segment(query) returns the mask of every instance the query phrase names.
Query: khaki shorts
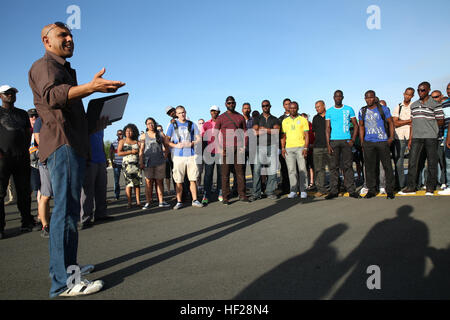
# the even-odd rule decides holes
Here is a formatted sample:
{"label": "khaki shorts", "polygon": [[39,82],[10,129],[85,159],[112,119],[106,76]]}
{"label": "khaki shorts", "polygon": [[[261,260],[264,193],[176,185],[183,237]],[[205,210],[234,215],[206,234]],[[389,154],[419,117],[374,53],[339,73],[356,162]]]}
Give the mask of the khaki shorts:
{"label": "khaki shorts", "polygon": [[173,159],[173,178],[176,183],[183,183],[186,173],[189,181],[196,181],[199,174],[197,165],[195,161],[195,156],[185,157],[179,156],[181,157],[175,156]]}
{"label": "khaki shorts", "polygon": [[144,177],[147,179],[164,179],[166,175],[166,163],[164,163],[158,166],[154,167],[152,167],[144,168]]}

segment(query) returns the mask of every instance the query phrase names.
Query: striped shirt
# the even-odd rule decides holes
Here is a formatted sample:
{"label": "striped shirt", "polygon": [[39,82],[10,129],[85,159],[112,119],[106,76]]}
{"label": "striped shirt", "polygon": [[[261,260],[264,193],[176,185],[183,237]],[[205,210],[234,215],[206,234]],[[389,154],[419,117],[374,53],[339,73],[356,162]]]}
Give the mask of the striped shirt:
{"label": "striped shirt", "polygon": [[437,139],[439,131],[437,120],[444,120],[444,115],[441,104],[438,103],[433,99],[429,96],[428,100],[423,104],[419,99],[411,104],[411,114],[413,133],[413,138],[429,139]]}
{"label": "striped shirt", "polygon": [[119,141],[117,140],[113,142],[112,143],[110,148],[113,150],[114,150],[114,157],[113,161],[115,165],[122,166],[123,156],[118,156],[117,151],[118,153],[118,147]]}
{"label": "striped shirt", "polygon": [[444,113],[445,117],[444,132],[444,136],[445,138],[448,134],[448,128],[450,121],[450,99],[448,99],[442,103],[442,109]]}

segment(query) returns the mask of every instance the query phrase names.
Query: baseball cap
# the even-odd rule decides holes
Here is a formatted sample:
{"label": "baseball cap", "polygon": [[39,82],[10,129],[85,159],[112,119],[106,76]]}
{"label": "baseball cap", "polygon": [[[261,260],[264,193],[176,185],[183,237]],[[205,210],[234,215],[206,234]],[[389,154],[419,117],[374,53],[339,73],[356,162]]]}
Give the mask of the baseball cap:
{"label": "baseball cap", "polygon": [[32,108],[27,111],[29,116],[29,117],[34,116],[38,116],[37,110],[34,108]]}
{"label": "baseball cap", "polygon": [[166,113],[167,115],[170,111],[176,109],[172,106],[167,106],[165,110],[166,110]]}
{"label": "baseball cap", "polygon": [[212,110],[219,111],[220,113],[220,108],[218,106],[214,105],[210,107],[210,111],[214,111]]}
{"label": "baseball cap", "polygon": [[0,87],[0,93],[3,93],[11,89],[17,93],[18,91],[17,89],[8,85],[3,85],[1,86]]}

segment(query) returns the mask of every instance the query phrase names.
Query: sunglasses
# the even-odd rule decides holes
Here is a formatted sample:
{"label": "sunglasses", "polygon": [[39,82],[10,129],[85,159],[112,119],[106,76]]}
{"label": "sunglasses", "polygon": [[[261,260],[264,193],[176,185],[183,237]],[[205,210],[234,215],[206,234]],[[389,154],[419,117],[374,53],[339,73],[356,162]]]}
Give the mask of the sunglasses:
{"label": "sunglasses", "polygon": [[266,105],[262,105],[262,107],[270,107],[272,105],[268,104],[264,104]]}
{"label": "sunglasses", "polygon": [[228,105],[235,104],[237,103],[234,101],[230,101],[225,103]]}
{"label": "sunglasses", "polygon": [[432,96],[433,100],[434,99],[440,98],[440,95],[436,95],[438,96]]}
{"label": "sunglasses", "polygon": [[424,89],[419,89],[416,91],[421,92],[425,92],[428,90]]}
{"label": "sunglasses", "polygon": [[45,36],[47,36],[51,30],[57,27],[65,28],[70,31],[71,31],[71,30],[68,25],[62,22],[58,22],[60,21],[57,22],[53,22],[54,26],[50,28],[47,32]]}

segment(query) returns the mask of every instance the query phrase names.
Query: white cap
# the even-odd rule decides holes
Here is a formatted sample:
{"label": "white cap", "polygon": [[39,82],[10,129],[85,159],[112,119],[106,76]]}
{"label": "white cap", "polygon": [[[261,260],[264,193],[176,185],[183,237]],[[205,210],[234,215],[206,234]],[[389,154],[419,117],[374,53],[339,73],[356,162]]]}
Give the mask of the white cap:
{"label": "white cap", "polygon": [[169,111],[173,110],[171,109],[175,109],[175,108],[171,106],[167,106],[165,110],[167,115],[168,112],[169,114]]}
{"label": "white cap", "polygon": [[210,107],[210,111],[214,111],[213,110],[221,112],[220,111],[220,110],[218,106],[214,105]]}
{"label": "white cap", "polygon": [[11,89],[15,91],[17,94],[18,90],[17,89],[8,85],[4,85],[0,86],[0,93],[3,93]]}

